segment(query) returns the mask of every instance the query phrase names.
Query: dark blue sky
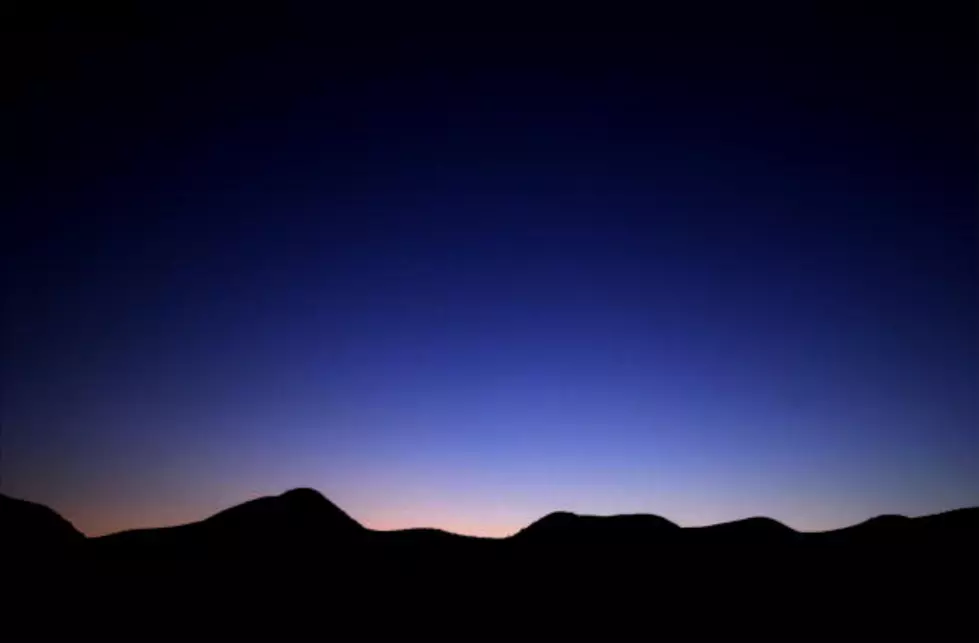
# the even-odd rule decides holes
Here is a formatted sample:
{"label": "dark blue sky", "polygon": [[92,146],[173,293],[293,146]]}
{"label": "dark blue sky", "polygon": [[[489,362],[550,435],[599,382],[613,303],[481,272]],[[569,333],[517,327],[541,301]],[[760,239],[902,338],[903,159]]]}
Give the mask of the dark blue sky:
{"label": "dark blue sky", "polygon": [[801,3],[664,3],[650,16],[493,17],[442,29],[423,15],[337,16],[315,3],[266,7],[135,3],[125,13],[21,15],[14,80],[13,159],[3,327],[3,491],[51,504],[88,533],[193,520],[235,502],[294,486],[314,486],[370,527],[436,526],[467,533],[503,535],[556,508],[595,513],[652,512],[691,526],[763,513],[801,529],[833,528],[885,512],[923,514],[979,503],[979,276],[976,171],[975,19],[964,6],[901,8]]}

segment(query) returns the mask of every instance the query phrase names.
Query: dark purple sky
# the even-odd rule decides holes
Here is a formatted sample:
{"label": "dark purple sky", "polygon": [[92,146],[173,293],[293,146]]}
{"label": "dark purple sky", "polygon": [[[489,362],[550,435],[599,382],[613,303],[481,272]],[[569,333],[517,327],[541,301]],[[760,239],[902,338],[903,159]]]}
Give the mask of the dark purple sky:
{"label": "dark purple sky", "polygon": [[430,15],[331,16],[325,4],[133,3],[126,13],[25,15],[13,46],[13,180],[7,198],[3,340],[2,491],[52,505],[88,533],[189,521],[257,495],[311,485],[372,528],[435,526],[466,533],[504,535],[556,508],[589,513],[651,512],[688,526],[765,514],[800,529],[831,529],[881,513],[924,514],[979,503],[979,225],[976,214],[976,21],[967,4],[799,3],[659,3],[649,16],[487,16],[440,30]]}

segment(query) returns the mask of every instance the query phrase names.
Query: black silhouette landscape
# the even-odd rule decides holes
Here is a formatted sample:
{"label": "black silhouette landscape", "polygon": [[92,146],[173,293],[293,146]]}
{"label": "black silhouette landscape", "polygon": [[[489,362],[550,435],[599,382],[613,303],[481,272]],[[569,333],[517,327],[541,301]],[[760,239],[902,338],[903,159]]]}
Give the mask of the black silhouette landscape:
{"label": "black silhouette landscape", "polygon": [[4,614],[4,638],[28,640],[690,640],[975,640],[979,630],[979,506],[920,517],[885,515],[833,532],[798,532],[774,520],[756,517],[707,527],[685,528],[655,515],[590,516],[553,512],[507,538],[467,537],[435,529],[368,530],[314,489],[295,489],[278,496],[253,499],[195,523],[86,538],[49,507],[0,495],[4,581],[11,589]]}

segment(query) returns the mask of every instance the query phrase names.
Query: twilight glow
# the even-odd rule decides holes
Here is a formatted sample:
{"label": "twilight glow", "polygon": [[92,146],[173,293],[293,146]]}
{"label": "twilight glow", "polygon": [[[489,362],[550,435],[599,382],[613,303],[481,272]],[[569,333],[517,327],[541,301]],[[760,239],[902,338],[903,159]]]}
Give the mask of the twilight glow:
{"label": "twilight glow", "polygon": [[[882,36],[871,52],[826,22],[777,51],[739,49],[733,37],[683,28],[674,36],[544,44],[544,36],[475,37],[449,54],[438,37],[416,46],[305,33],[271,37],[264,49],[218,52],[207,33],[179,34],[186,46],[175,54],[163,39],[91,44],[92,66],[56,67],[72,55],[53,33],[38,36],[55,61],[17,104],[31,151],[18,170],[3,316],[3,491],[50,505],[89,535],[197,520],[232,504],[299,486],[315,487],[365,526],[381,529],[427,526],[476,535],[504,536],[555,509],[598,514],[654,512],[686,527],[765,514],[803,531],[836,528],[882,513],[920,515],[979,503],[979,269],[973,164],[975,97],[958,83],[955,35],[916,46]],[[806,48],[828,39],[843,49],[821,58]]]}

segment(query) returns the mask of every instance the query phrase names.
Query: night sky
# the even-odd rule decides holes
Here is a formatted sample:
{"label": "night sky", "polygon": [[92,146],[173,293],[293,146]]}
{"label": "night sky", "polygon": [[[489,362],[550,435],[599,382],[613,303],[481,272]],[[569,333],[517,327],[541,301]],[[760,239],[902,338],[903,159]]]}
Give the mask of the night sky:
{"label": "night sky", "polygon": [[975,9],[971,3],[793,2],[652,2],[643,14],[580,13],[515,13],[487,4],[472,16],[386,7],[340,14],[328,3],[128,3],[124,5],[9,3],[5,49],[6,139],[2,385],[2,492],[51,505],[89,535],[197,520],[235,503],[299,486],[315,487],[366,526],[382,529],[429,526],[470,534],[504,536],[551,511],[659,514],[686,527],[765,514],[803,531],[836,528],[882,513],[919,515],[979,504],[979,250]]}

